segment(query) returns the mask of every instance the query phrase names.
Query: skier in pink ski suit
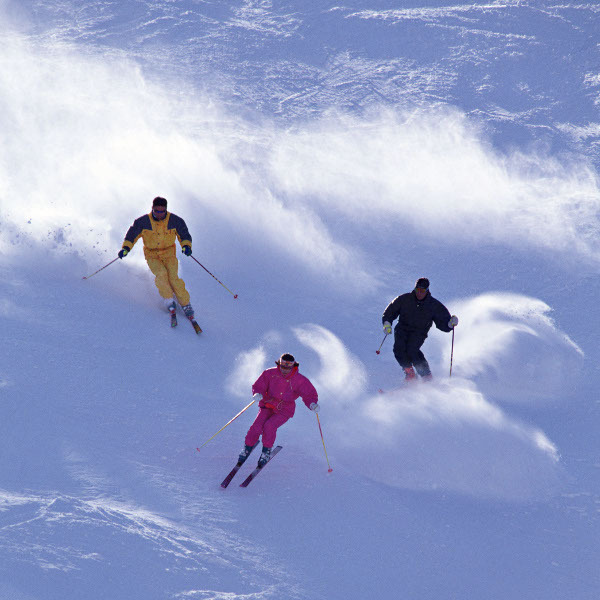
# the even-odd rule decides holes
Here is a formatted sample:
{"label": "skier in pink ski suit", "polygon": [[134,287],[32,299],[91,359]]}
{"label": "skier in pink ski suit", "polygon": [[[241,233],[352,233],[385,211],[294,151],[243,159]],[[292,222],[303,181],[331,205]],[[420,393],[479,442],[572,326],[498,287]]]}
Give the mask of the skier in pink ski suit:
{"label": "skier in pink ski suit", "polygon": [[245,447],[240,456],[240,462],[244,461],[258,441],[262,433],[263,448],[259,461],[259,466],[266,464],[270,457],[271,450],[276,438],[276,430],[294,416],[296,406],[295,402],[297,398],[301,397],[306,406],[312,411],[319,412],[317,391],[309,380],[298,372],[298,365],[293,355],[287,353],[282,355],[276,363],[276,367],[265,370],[252,386],[252,392],[261,396],[259,403],[259,413],[247,433],[245,440]]}

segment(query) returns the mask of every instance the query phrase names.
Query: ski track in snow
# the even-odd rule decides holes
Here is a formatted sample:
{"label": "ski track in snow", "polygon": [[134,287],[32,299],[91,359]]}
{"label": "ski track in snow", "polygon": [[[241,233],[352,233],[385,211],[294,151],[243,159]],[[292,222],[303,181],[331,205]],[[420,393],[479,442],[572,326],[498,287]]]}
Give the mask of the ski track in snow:
{"label": "ski track in snow", "polygon": [[[178,479],[174,483],[183,505],[187,506],[185,524],[128,502],[101,496],[82,498],[53,493],[21,495],[0,491],[0,545],[11,557],[11,562],[34,566],[46,571],[74,572],[74,577],[91,569],[85,563],[93,562],[107,566],[118,560],[127,565],[142,558],[149,564],[157,564],[175,580],[183,574],[188,579],[211,582],[231,580],[247,588],[263,588],[252,596],[257,598],[298,597],[291,574],[277,565],[266,563],[260,557],[262,551],[249,541],[235,537],[230,529],[222,529],[218,522],[223,522],[222,509],[204,508],[195,499],[195,491],[191,488],[186,491],[186,483]],[[127,547],[137,547],[142,554],[136,558],[127,555]],[[214,594],[215,599],[225,592],[202,590],[203,594]],[[160,475],[162,483],[171,476],[163,471]],[[211,525],[212,512],[216,522]],[[193,523],[202,523],[198,528]]]}

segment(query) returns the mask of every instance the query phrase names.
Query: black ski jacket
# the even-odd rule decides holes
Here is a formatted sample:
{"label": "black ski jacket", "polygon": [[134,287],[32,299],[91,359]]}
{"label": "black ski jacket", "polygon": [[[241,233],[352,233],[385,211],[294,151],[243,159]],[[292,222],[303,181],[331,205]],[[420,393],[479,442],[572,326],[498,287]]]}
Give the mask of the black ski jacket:
{"label": "black ski jacket", "polygon": [[419,302],[414,291],[403,294],[394,299],[387,307],[384,312],[382,318],[382,323],[388,322],[391,323],[398,317],[398,322],[395,328],[410,332],[420,332],[427,334],[434,322],[439,330],[450,333],[451,329],[448,325],[451,315],[445,306],[428,292],[424,299]]}

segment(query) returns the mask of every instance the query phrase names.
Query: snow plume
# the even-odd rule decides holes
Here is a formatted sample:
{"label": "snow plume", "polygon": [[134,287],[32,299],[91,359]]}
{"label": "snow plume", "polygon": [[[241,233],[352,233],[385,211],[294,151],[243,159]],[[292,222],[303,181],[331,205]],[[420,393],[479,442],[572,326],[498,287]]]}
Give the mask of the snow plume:
{"label": "snow plume", "polygon": [[251,396],[251,387],[258,376],[265,368],[267,357],[264,347],[260,346],[249,351],[241,353],[236,360],[234,370],[227,379],[225,387],[226,391],[232,395],[239,398],[245,398]]}
{"label": "snow plume", "polygon": [[348,405],[350,401],[358,396],[365,386],[367,378],[366,371],[360,360],[349,351],[338,337],[324,327],[313,324],[292,328],[294,333],[299,342],[312,349],[317,355],[320,363],[320,372],[312,378],[314,385],[318,388],[320,395],[325,396],[330,404],[341,407]]}
{"label": "snow plume", "polygon": [[[474,382],[457,377],[428,384],[418,383],[371,397],[366,391],[367,378],[365,366],[334,333],[321,326],[306,324],[291,328],[294,338],[313,352],[304,355],[302,372],[317,386],[328,436],[336,462],[349,465],[366,476],[399,487],[417,490],[445,490],[468,495],[516,500],[534,499],[550,493],[558,483],[558,450],[540,429],[519,422],[485,397]],[[258,348],[241,354],[236,368],[228,381],[238,381],[247,367],[253,363],[258,367],[253,376],[257,378],[264,351],[262,343]],[[305,433],[287,427],[285,436],[300,443],[305,439]],[[284,339],[287,334],[281,334],[276,340]],[[297,420],[304,418],[301,410]]]}
{"label": "snow plume", "polygon": [[[550,400],[556,400],[567,394],[576,381],[583,363],[583,353],[579,346],[557,327],[549,315],[551,308],[541,300],[516,294],[490,293],[451,303],[462,318],[456,331],[455,350],[456,361],[454,372],[458,375],[475,380],[483,391],[497,399],[530,405]],[[441,354],[449,356],[451,340],[444,339],[445,348]]]}
{"label": "snow plume", "polygon": [[[520,423],[509,417],[499,408],[488,402],[472,383],[465,380],[454,380],[451,385],[442,382],[429,385],[416,384],[412,387],[369,398],[360,412],[361,437],[372,440],[373,444],[361,445],[360,453],[348,439],[345,452],[353,463],[359,462],[371,478],[415,490],[445,490],[471,495],[516,500],[532,499],[551,492],[558,482],[558,451],[541,430]],[[381,461],[381,456],[390,456],[395,458]]]}
{"label": "snow plume", "polygon": [[269,125],[256,127],[222,111],[218,102],[200,96],[180,81],[155,82],[121,52],[97,55],[86,49],[6,33],[5,42],[0,49],[0,125],[4,139],[0,152],[0,178],[4,183],[0,198],[1,244],[6,252],[23,236],[53,250],[75,249],[93,265],[98,263],[97,253],[115,252],[134,218],[150,210],[152,197],[160,194],[170,199],[170,210],[185,217],[191,232],[202,231],[204,245],[213,245],[222,256],[236,252],[232,231],[264,247],[271,247],[318,273],[324,271],[357,287],[372,284],[373,279],[361,263],[360,252],[336,240],[319,215],[303,206],[288,204],[272,193],[262,165],[266,137],[277,136]]}
{"label": "snow plume", "polygon": [[[226,390],[237,397],[248,397],[249,388],[263,370],[274,366],[273,361],[277,360],[282,352],[282,348],[293,353],[297,361],[301,364],[300,371],[305,374],[310,373],[309,377],[319,391],[319,395],[337,406],[342,407],[361,393],[366,383],[366,371],[362,363],[351,353],[337,336],[322,326],[314,324],[306,324],[291,328],[293,336],[270,332],[256,348],[241,353],[236,360],[233,372],[226,378]],[[298,348],[298,342],[312,350],[316,356],[307,353]]]}
{"label": "snow plume", "polygon": [[499,155],[490,148],[476,123],[457,110],[445,108],[399,112],[378,111],[369,116],[328,115],[304,128],[293,130],[279,137],[273,149],[272,168],[280,191],[300,202],[322,205],[323,210],[364,222],[378,229],[379,235],[391,227],[395,236],[399,227],[408,224],[422,235],[463,242],[498,242],[503,244],[532,246],[559,252],[567,251],[597,262],[600,258],[600,194],[597,175],[587,163],[563,164],[547,156],[517,152],[510,156]]}
{"label": "snow plume", "polygon": [[553,252],[568,249],[571,256],[594,260],[600,258],[598,215],[599,194],[596,176],[585,164],[571,165],[534,154],[496,155],[477,126],[460,111],[452,109],[379,111],[357,116],[328,113],[290,128],[260,117],[251,121],[226,111],[217,98],[204,97],[184,82],[153,78],[123,53],[94,51],[5,32],[6,40],[0,49],[0,119],[4,142],[0,151],[0,178],[4,183],[0,203],[0,243],[6,252],[24,234],[51,250],[74,248],[95,267],[99,253],[115,253],[131,220],[149,210],[151,199],[158,194],[169,198],[172,211],[184,216],[192,232],[202,232],[204,243],[226,259],[240,255],[236,239],[252,248],[272,250],[350,292],[370,290],[378,282],[373,249],[397,243],[398,229],[411,228],[438,241],[483,242],[536,246]]}

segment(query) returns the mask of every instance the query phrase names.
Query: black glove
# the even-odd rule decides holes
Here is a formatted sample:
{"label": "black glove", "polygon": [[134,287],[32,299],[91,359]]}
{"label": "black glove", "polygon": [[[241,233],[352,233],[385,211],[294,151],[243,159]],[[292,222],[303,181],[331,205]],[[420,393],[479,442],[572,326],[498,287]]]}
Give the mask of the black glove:
{"label": "black glove", "polygon": [[119,252],[118,254],[118,258],[122,259],[129,253],[129,249],[127,247],[123,247]]}
{"label": "black glove", "polygon": [[191,256],[192,252],[191,246],[187,245],[184,245],[182,248],[182,252],[187,256]]}

